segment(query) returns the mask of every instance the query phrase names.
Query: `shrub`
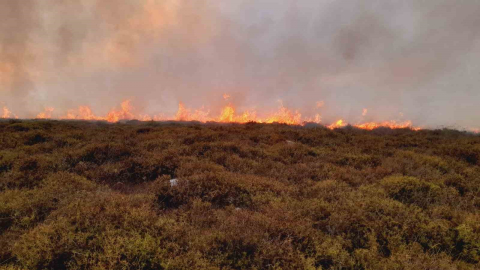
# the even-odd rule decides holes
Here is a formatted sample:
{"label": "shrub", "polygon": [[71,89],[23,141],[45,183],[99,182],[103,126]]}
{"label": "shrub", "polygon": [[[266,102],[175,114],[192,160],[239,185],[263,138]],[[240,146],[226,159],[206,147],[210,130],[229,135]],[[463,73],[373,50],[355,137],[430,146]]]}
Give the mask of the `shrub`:
{"label": "shrub", "polygon": [[157,192],[158,202],[162,207],[169,208],[176,208],[182,205],[189,203],[194,199],[200,199],[203,201],[210,202],[213,206],[220,207],[224,207],[228,205],[234,205],[238,207],[247,207],[251,205],[251,195],[246,188],[236,182],[233,175],[224,173],[203,173],[190,176],[188,179],[179,179],[177,185],[172,186],[170,181],[165,181],[165,178],[158,180],[158,190]]}
{"label": "shrub", "polygon": [[84,197],[77,198],[53,215],[50,221],[43,225],[37,227],[23,236],[16,244],[13,249],[13,253],[22,265],[28,268],[80,269],[93,268],[119,269],[123,268],[144,269],[161,269],[165,267],[163,257],[164,251],[161,247],[161,224],[156,223],[156,215],[150,210],[144,199],[137,197],[130,198],[120,195],[113,195],[106,193],[99,193],[95,194],[88,194]]}
{"label": "shrub", "polygon": [[313,125],[307,127],[252,123],[244,125],[128,121],[120,123],[73,121],[0,121],[0,269],[477,269],[480,262],[479,216],[480,196],[479,136],[449,130],[423,131],[381,129],[367,131],[351,127],[333,130]]}
{"label": "shrub", "polygon": [[48,138],[48,136],[43,132],[30,132],[30,133],[26,135],[25,142],[26,145],[33,145],[46,142]]}
{"label": "shrub", "polygon": [[440,191],[440,187],[434,184],[419,180],[419,179],[412,177],[392,176],[382,180],[381,184],[391,198],[406,204],[414,204],[423,208],[435,203],[439,199]]}
{"label": "shrub", "polygon": [[12,189],[0,193],[0,227],[4,230],[13,225],[23,228],[30,228],[39,222],[44,220],[52,210],[57,209],[62,201],[69,197],[79,192],[86,190],[93,190],[96,186],[86,179],[73,174],[65,173],[58,173],[50,175],[39,187],[34,189],[25,191]]}

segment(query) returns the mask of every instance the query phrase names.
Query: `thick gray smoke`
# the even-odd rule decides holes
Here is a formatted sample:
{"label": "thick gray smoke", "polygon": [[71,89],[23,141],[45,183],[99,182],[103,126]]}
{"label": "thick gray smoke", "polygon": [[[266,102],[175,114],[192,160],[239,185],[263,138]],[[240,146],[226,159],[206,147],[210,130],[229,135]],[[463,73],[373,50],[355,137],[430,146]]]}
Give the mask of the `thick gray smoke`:
{"label": "thick gray smoke", "polygon": [[[202,106],[216,108],[223,104],[222,93],[229,93],[239,110],[256,108],[258,112],[276,110],[281,99],[285,106],[299,110],[306,116],[320,113],[325,123],[343,117],[349,122],[411,119],[415,124],[430,127],[480,127],[480,0],[396,0],[382,1],[360,0],[343,1],[321,0],[274,1],[260,0],[236,0],[228,1],[206,0],[37,0],[5,1],[0,3],[0,107],[5,105],[20,117],[32,117],[46,106],[55,107],[55,114],[60,115],[70,108],[88,104],[100,116],[128,97],[140,112],[152,114],[175,114],[179,100],[193,108]],[[324,101],[325,106],[316,109],[316,101]],[[368,114],[362,118],[362,108],[368,108]]]}

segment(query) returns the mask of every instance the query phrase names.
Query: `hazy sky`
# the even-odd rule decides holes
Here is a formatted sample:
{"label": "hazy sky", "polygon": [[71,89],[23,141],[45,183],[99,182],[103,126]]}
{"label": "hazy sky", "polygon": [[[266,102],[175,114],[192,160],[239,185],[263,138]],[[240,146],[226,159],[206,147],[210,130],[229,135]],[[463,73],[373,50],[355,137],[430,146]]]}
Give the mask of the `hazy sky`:
{"label": "hazy sky", "polygon": [[[350,122],[369,120],[409,119],[422,126],[480,127],[480,0],[347,0],[343,1],[323,0],[268,1],[264,0],[30,0],[14,1],[0,0],[0,106],[6,105],[20,117],[33,117],[46,106],[55,107],[55,113],[61,114],[70,108],[88,104],[98,114],[103,114],[128,97],[140,112],[174,114],[180,101],[193,108],[204,106],[215,109],[224,103],[222,93],[229,93],[239,110],[255,108],[260,112],[277,109],[279,99],[288,107],[300,110],[305,116],[321,113],[326,122],[338,118],[345,118]],[[316,110],[316,101],[325,101],[325,107]],[[369,108],[367,116],[362,118],[362,108]]]}

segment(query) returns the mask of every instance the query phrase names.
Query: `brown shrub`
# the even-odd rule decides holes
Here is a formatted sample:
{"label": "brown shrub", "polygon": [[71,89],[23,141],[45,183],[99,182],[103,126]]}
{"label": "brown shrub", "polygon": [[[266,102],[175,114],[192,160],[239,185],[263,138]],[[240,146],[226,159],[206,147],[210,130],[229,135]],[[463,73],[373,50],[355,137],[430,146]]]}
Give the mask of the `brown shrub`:
{"label": "brown shrub", "polygon": [[366,131],[351,127],[331,130],[311,124],[307,127],[251,123],[244,125],[142,122],[134,121],[119,123],[68,121],[0,121],[0,268],[17,269],[331,269],[477,269],[480,258],[479,220],[480,196],[479,136],[449,130],[423,131],[381,129]]}

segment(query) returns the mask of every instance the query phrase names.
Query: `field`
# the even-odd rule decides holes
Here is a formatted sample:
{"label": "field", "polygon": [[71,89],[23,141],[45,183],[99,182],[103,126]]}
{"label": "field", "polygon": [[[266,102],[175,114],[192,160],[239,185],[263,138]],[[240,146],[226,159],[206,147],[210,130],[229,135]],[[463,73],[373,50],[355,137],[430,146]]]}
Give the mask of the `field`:
{"label": "field", "polygon": [[35,121],[4,120],[0,122],[0,269],[480,269],[480,136],[452,130],[439,130],[379,129],[367,131],[349,127],[333,130],[313,125],[304,127],[275,124],[220,124],[132,122],[112,124],[99,122]]}

